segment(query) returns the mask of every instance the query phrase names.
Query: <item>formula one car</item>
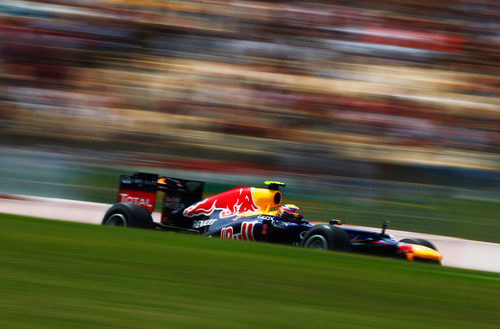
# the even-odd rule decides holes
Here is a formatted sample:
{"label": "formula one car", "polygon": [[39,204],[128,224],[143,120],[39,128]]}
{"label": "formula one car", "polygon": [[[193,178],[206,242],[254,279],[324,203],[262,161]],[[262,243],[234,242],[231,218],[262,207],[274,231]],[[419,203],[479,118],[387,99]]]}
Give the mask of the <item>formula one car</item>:
{"label": "formula one car", "polygon": [[[155,174],[136,173],[131,176],[124,175],[120,176],[120,184],[117,202],[105,214],[102,224],[163,230],[199,234],[226,239],[271,242],[319,249],[348,251],[384,255],[440,264],[442,257],[433,244],[424,239],[404,239],[399,242],[385,232],[387,225],[384,223],[381,233],[342,227],[339,220],[333,219],[327,224],[313,224],[303,219],[298,209],[292,205],[280,206],[283,197],[279,189],[286,184],[273,181],[266,182],[267,188],[239,187],[202,199],[204,182],[168,177],[161,177]],[[154,221],[151,215],[155,207],[157,192],[163,192],[160,221]]]}

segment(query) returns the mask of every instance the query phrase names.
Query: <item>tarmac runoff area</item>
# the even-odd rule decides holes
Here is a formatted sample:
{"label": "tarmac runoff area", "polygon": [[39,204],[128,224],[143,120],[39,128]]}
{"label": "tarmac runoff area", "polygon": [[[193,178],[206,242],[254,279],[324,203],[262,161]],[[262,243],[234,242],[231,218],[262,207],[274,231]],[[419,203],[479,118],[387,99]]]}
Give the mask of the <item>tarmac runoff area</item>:
{"label": "tarmac runoff area", "polygon": [[[15,195],[0,195],[0,213],[5,213],[52,219],[78,222],[94,224],[100,224],[102,219],[110,204],[38,197]],[[500,254],[500,244],[463,239],[422,233],[418,233],[394,230],[387,229],[387,233],[392,235],[398,240],[409,237],[424,238],[434,243],[443,256],[442,265],[447,266],[495,272],[500,272],[500,261],[498,257]],[[346,227],[350,227],[375,231],[379,231],[381,228],[374,228],[346,225]],[[156,212],[152,214],[155,220],[159,221],[160,214]]]}

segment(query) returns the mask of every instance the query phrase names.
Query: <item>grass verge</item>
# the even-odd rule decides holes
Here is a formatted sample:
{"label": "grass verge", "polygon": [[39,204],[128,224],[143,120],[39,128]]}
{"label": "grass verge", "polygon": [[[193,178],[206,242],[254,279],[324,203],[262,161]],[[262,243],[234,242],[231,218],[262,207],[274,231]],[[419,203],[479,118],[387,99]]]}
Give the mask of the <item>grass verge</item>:
{"label": "grass verge", "polygon": [[275,245],[222,240],[189,235],[44,220],[0,214],[0,328],[74,328],[346,328],[497,328],[500,321],[500,274],[441,267],[368,256],[311,250]]}

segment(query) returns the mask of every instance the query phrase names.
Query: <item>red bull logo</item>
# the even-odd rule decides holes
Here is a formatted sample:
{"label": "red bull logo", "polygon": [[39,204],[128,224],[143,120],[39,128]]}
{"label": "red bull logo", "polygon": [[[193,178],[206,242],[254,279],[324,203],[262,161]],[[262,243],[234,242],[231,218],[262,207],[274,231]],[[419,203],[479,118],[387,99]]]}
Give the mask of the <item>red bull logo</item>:
{"label": "red bull logo", "polygon": [[239,187],[208,198],[193,205],[187,208],[183,212],[184,216],[191,217],[202,215],[210,216],[214,211],[219,210],[221,211],[219,217],[225,218],[248,212],[255,212],[259,210],[259,206],[255,204],[253,196],[253,188],[249,187]]}

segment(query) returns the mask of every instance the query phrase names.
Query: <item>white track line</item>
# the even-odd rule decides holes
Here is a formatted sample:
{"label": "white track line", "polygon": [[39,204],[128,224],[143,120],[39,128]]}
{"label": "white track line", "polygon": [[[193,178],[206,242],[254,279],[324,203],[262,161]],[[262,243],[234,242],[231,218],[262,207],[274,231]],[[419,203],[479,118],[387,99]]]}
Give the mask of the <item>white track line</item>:
{"label": "white track line", "polygon": [[[14,195],[0,195],[0,213],[5,213],[37,217],[94,224],[100,224],[104,214],[111,205],[109,204],[60,199]],[[500,272],[500,244],[463,239],[422,233],[417,233],[394,230],[387,230],[387,234],[391,234],[398,240],[410,237],[424,238],[432,241],[443,255],[443,265],[448,266],[487,271]],[[379,228],[375,228],[347,225],[345,226],[374,231],[380,230]],[[161,214],[155,212],[152,217],[158,221]]]}

